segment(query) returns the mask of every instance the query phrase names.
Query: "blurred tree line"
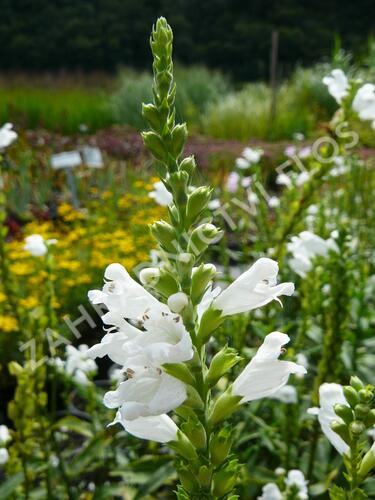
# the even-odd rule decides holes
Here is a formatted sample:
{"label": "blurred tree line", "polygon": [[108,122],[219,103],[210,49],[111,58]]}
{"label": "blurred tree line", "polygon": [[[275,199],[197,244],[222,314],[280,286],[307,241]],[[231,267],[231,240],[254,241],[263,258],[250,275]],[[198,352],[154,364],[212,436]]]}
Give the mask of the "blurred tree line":
{"label": "blurred tree line", "polygon": [[295,67],[296,63],[306,65],[331,55],[335,37],[340,36],[343,46],[357,54],[366,52],[367,40],[372,31],[375,8],[373,0],[342,1],[336,0],[316,0],[312,1],[290,0],[114,0],[0,0],[0,70],[58,70],[62,69],[101,70],[111,71],[122,65],[138,68],[149,68],[151,58],[148,41],[151,25],[160,14],[166,16],[177,34],[175,45],[176,60],[184,64],[201,63],[228,73],[238,80],[264,79],[268,77],[269,58],[272,29],[278,29],[280,38],[279,49],[280,69],[285,74]]}

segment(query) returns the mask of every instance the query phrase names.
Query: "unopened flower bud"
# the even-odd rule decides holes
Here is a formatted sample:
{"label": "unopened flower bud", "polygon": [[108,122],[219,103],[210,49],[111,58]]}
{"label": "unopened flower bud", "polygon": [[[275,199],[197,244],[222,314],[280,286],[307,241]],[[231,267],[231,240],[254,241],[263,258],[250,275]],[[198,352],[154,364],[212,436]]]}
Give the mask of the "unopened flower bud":
{"label": "unopened flower bud", "polygon": [[211,196],[212,192],[211,188],[203,186],[194,190],[194,192],[189,195],[187,203],[186,215],[187,223],[190,225],[194,223],[202,211],[206,208]]}
{"label": "unopened flower bud", "polygon": [[193,420],[194,419],[190,419],[184,423],[181,427],[183,431],[190,440],[193,445],[198,449],[206,448],[206,443],[207,439],[206,436],[206,432],[201,422],[197,419]]}
{"label": "unopened flower bud", "polygon": [[172,312],[179,313],[187,306],[189,301],[187,295],[183,292],[177,292],[169,297],[167,302],[168,306]]}
{"label": "unopened flower bud", "polygon": [[335,421],[331,423],[331,429],[337,434],[347,443],[350,441],[350,436],[348,428],[345,423],[337,421]]}
{"label": "unopened flower bud", "polygon": [[372,401],[373,397],[373,393],[369,390],[365,389],[361,389],[358,393],[360,401],[365,403],[369,403]]}
{"label": "unopened flower bud", "polygon": [[151,233],[155,238],[163,249],[171,253],[175,253],[176,249],[177,237],[174,229],[171,225],[164,221],[157,221],[150,226]]}
{"label": "unopened flower bud", "polygon": [[232,460],[223,468],[214,474],[213,483],[213,494],[220,498],[223,497],[230,492],[233,488],[237,479],[238,468],[238,464],[236,460]]}
{"label": "unopened flower bud", "polygon": [[351,432],[354,436],[358,436],[362,434],[366,429],[364,424],[360,421],[356,420],[352,422],[349,427]]}
{"label": "unopened flower bud", "polygon": [[337,404],[334,406],[334,410],[336,414],[337,415],[347,424],[351,423],[354,419],[353,411],[352,410],[349,406],[342,404]]}
{"label": "unopened flower bud", "polygon": [[212,409],[209,420],[212,425],[215,425],[228,417],[237,409],[242,398],[242,396],[237,396],[232,394],[230,389],[228,389],[217,399]]}
{"label": "unopened flower bud", "polygon": [[365,423],[367,428],[370,428],[374,426],[375,424],[375,409],[371,409],[366,418]]}
{"label": "unopened flower bud", "polygon": [[191,290],[190,294],[193,305],[199,303],[202,297],[206,290],[208,285],[216,275],[216,267],[212,264],[201,264],[200,266],[194,269],[192,273]]}
{"label": "unopened flower bud", "polygon": [[139,278],[142,284],[148,286],[155,286],[159,279],[160,275],[160,269],[155,267],[150,267],[152,268],[146,268],[141,270],[139,276]]}
{"label": "unopened flower bud", "polygon": [[238,362],[242,359],[234,348],[230,348],[226,345],[214,356],[211,362],[206,378],[206,380],[210,387],[214,386],[220,378]]}
{"label": "unopened flower bud", "polygon": [[218,466],[226,460],[230,451],[232,444],[232,431],[229,427],[227,428],[220,429],[220,431],[211,435],[210,444],[210,451],[212,463],[216,466]]}
{"label": "unopened flower bud", "polygon": [[350,379],[350,385],[357,391],[359,391],[364,388],[364,385],[360,379],[356,376],[352,376]]}
{"label": "unopened flower bud", "polygon": [[201,253],[223,233],[212,224],[207,223],[201,225],[194,229],[190,237],[188,245],[188,250],[198,256]]}
{"label": "unopened flower bud", "polygon": [[196,165],[195,160],[193,156],[189,156],[189,157],[183,159],[180,164],[179,167],[180,170],[186,171],[189,175],[191,177],[194,172]]}
{"label": "unopened flower bud", "polygon": [[370,410],[369,406],[365,404],[357,404],[354,409],[356,417],[361,420],[364,420],[368,414]]}
{"label": "unopened flower bud", "polygon": [[349,386],[345,386],[343,389],[344,395],[347,401],[350,405],[351,407],[355,407],[359,402],[359,397],[357,392],[353,387]]}

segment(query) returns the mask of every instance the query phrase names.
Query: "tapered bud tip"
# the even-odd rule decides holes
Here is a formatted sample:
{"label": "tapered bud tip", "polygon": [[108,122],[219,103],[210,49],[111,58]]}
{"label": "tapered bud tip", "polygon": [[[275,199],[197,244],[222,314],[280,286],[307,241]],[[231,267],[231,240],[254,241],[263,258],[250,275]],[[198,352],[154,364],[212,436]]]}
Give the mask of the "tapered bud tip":
{"label": "tapered bud tip", "polygon": [[172,312],[179,313],[188,305],[188,298],[186,294],[182,292],[177,292],[169,297],[167,302],[169,307]]}
{"label": "tapered bud tip", "polygon": [[160,275],[160,270],[159,268],[151,267],[152,268],[147,268],[143,269],[140,271],[139,278],[142,284],[151,286],[156,284],[158,282]]}
{"label": "tapered bud tip", "polygon": [[194,261],[194,256],[190,253],[186,253],[180,253],[178,256],[178,261],[183,264],[188,264]]}
{"label": "tapered bud tip", "polygon": [[355,390],[359,391],[364,388],[364,385],[360,379],[356,376],[352,376],[350,379],[350,384]]}

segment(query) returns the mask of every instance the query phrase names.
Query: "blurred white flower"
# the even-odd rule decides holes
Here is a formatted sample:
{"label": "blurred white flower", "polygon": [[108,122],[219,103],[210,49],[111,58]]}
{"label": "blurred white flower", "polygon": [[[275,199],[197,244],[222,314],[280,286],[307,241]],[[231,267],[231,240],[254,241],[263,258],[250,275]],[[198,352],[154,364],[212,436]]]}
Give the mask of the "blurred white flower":
{"label": "blurred white flower", "polygon": [[284,151],[285,156],[289,157],[293,157],[297,152],[296,146],[292,145],[290,145],[286,147]]}
{"label": "blurred white flower", "polygon": [[[307,371],[309,365],[308,360],[305,354],[301,353],[298,353],[296,356],[296,362],[306,368]],[[304,377],[305,374],[297,374],[297,377],[300,378]]]}
{"label": "blurred white flower", "polygon": [[288,251],[292,254],[292,258],[289,260],[289,264],[292,270],[302,277],[303,277],[311,270],[313,259],[317,256],[321,256],[325,257],[331,251],[339,252],[339,249],[336,243],[332,238],[325,240],[322,238],[309,231],[303,231],[297,236],[293,236],[287,246]]}
{"label": "blurred white flower", "polygon": [[288,187],[289,187],[293,184],[292,183],[291,177],[284,173],[279,173],[276,179],[276,184],[281,185]]}
{"label": "blurred white flower", "polygon": [[317,415],[320,424],[323,432],[330,442],[340,454],[345,454],[349,451],[349,447],[341,437],[332,430],[331,425],[334,421],[343,422],[336,414],[333,407],[338,404],[348,405],[344,396],[343,389],[341,385],[334,383],[323,383],[319,389],[320,408],[309,408],[308,413],[312,415]]}
{"label": "blurred white flower", "polygon": [[121,417],[125,420],[133,420],[141,417],[161,415],[170,411],[181,405],[186,398],[186,388],[184,383],[162,371],[160,368],[144,364],[148,362],[143,356],[139,356],[139,360],[134,363],[131,368],[127,369],[128,380],[121,383],[116,390],[107,392],[104,396],[104,404],[109,408],[121,408]]}
{"label": "blurred white flower", "polygon": [[222,311],[223,316],[246,312],[256,308],[264,306],[273,300],[278,300],[279,295],[291,295],[294,291],[294,284],[289,282],[283,283],[277,285],[278,263],[268,258],[260,258],[246,271],[243,273],[230,285],[215,298],[212,303],[213,307]]}
{"label": "blurred white flower", "polygon": [[306,373],[306,369],[302,366],[290,361],[281,361],[278,359],[282,351],[283,346],[289,342],[289,336],[280,332],[272,332],[266,336],[262,344],[258,349],[256,354],[233,383],[232,394],[242,397],[241,403],[254,400],[273,395],[284,386],[286,385],[290,374],[302,373]]}
{"label": "blurred white flower", "polygon": [[248,147],[246,147],[242,152],[240,157],[236,159],[236,167],[240,169],[246,169],[250,167],[251,165],[256,164],[259,162],[263,154],[264,153],[262,149],[255,149]]}
{"label": "blurred white flower", "polygon": [[150,192],[149,192],[148,196],[156,201],[159,205],[164,206],[168,206],[172,204],[173,202],[173,198],[172,194],[168,191],[163,182],[159,181],[155,183],[154,184],[154,190]]}
{"label": "blurred white flower", "polygon": [[71,345],[66,345],[66,358],[64,366],[65,372],[76,381],[79,385],[87,385],[89,381],[88,375],[92,375],[96,373],[97,369],[96,363],[88,356],[89,349],[86,344],[80,344],[77,349]]}
{"label": "blurred white flower", "polygon": [[0,426],[0,445],[6,444],[7,442],[11,440],[11,438],[9,430],[7,426],[3,424],[1,425]]}
{"label": "blurred white flower", "polygon": [[247,191],[247,197],[249,204],[251,204],[255,205],[259,203],[259,199],[256,193],[249,189]]}
{"label": "blurred white flower", "polygon": [[293,469],[288,472],[287,476],[284,481],[287,487],[296,487],[298,491],[298,499],[303,500],[308,500],[308,482],[305,478],[303,472],[297,469]]}
{"label": "blurred white flower", "polygon": [[372,123],[372,128],[375,128],[375,85],[368,83],[359,88],[353,100],[352,107],[358,113],[360,120],[370,120]]}
{"label": "blurred white flower", "polygon": [[298,174],[295,181],[296,185],[300,187],[301,186],[310,180],[310,175],[308,171],[304,170]]}
{"label": "blurred white flower", "polygon": [[340,69],[333,69],[330,75],[323,78],[323,83],[328,87],[328,91],[333,98],[335,99],[338,104],[341,104],[343,98],[348,95],[349,83],[347,78],[344,72]]}
{"label": "blurred white flower", "polygon": [[7,449],[5,448],[0,448],[0,465],[4,465],[8,460],[9,458],[9,454]]}
{"label": "blurred white flower", "polygon": [[245,176],[247,177],[243,177],[241,181],[241,186],[245,188],[247,188],[251,185],[252,181],[252,178],[249,176]]}
{"label": "blurred white flower", "polygon": [[280,202],[279,198],[275,196],[271,196],[268,200],[268,206],[271,208],[275,208],[279,207],[280,203]]}
{"label": "blurred white flower", "polygon": [[209,200],[208,207],[209,209],[214,211],[215,210],[219,209],[221,206],[221,204],[219,199],[214,199],[210,201]]}
{"label": "blurred white flower", "polygon": [[53,239],[45,240],[41,235],[37,234],[32,234],[32,235],[25,237],[25,244],[23,248],[33,256],[38,257],[44,256],[48,250],[48,246],[57,242],[57,240]]}
{"label": "blurred white flower", "polygon": [[276,484],[272,483],[266,483],[262,488],[262,493],[259,497],[258,495],[258,500],[283,500],[283,496],[280,490]]}
{"label": "blurred white flower", "polygon": [[158,281],[160,277],[160,268],[156,267],[148,267],[150,268],[145,268],[140,271],[139,276],[140,281],[143,285],[150,286],[154,286]]}
{"label": "blurred white flower", "polygon": [[[297,391],[295,387],[291,385],[285,385],[273,394],[271,398],[276,399],[286,404],[296,404],[298,401]],[[299,375],[303,375],[306,374],[301,372]]]}
{"label": "blurred white flower", "polygon": [[112,424],[120,423],[128,433],[133,435],[141,439],[145,439],[162,443],[166,443],[177,439],[177,434],[178,428],[172,419],[165,414],[154,416],[139,417],[132,420],[126,420],[124,417],[124,412],[123,408],[117,411],[116,417]]}
{"label": "blurred white flower", "polygon": [[242,156],[251,164],[255,164],[259,162],[264,153],[262,149],[259,148],[255,149],[248,147],[247,147],[242,151]]}
{"label": "blurred white flower", "polygon": [[16,132],[12,130],[13,126],[11,123],[5,123],[0,129],[0,152],[7,148],[8,147],[16,140],[18,136]]}
{"label": "blurred white flower", "polygon": [[233,193],[237,192],[239,186],[240,178],[239,174],[236,172],[230,172],[227,179],[226,184],[226,190],[231,193]]}
{"label": "blurred white flower", "polygon": [[302,148],[301,148],[299,152],[298,153],[299,158],[304,159],[310,156],[312,151],[310,146],[306,146]]}

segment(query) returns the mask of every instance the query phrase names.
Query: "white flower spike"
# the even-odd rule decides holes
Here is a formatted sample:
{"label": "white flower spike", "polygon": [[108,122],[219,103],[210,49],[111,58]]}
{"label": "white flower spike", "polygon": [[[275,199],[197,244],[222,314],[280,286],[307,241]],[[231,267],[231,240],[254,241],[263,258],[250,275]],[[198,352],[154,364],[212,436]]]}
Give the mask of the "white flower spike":
{"label": "white flower spike", "polygon": [[5,123],[0,129],[0,152],[7,148],[8,147],[16,140],[18,136],[16,132],[12,130],[13,126],[11,123]]}

